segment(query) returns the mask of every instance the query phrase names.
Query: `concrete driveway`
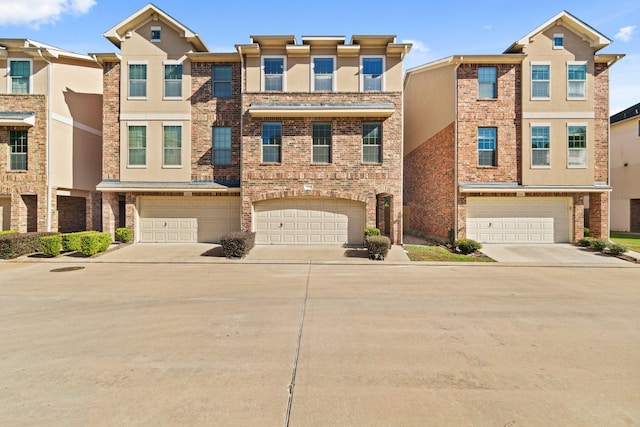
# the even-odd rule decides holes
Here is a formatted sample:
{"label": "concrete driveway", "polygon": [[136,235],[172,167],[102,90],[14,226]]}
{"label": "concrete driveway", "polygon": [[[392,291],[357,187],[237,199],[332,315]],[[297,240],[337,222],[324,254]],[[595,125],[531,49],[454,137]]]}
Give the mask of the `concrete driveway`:
{"label": "concrete driveway", "polygon": [[91,262],[80,259],[75,262],[0,262],[0,383],[2,387],[0,425],[23,426],[31,425],[254,426],[439,426],[462,425],[493,426],[624,426],[640,424],[640,285],[640,269],[635,265],[589,267],[513,267],[496,264],[477,266],[435,266],[423,263],[403,264],[371,263],[366,264],[168,263]]}
{"label": "concrete driveway", "polygon": [[498,262],[505,263],[532,263],[549,265],[558,264],[604,265],[619,265],[628,263],[629,262],[612,256],[599,253],[570,244],[491,244],[483,243],[481,252]]}

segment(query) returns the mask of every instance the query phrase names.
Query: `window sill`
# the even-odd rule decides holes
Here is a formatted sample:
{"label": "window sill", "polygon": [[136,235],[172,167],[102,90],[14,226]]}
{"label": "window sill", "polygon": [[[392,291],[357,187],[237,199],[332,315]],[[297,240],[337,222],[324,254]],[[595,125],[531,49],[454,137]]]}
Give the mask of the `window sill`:
{"label": "window sill", "polygon": [[567,169],[587,169],[587,166],[585,165],[569,165],[568,164]]}
{"label": "window sill", "polygon": [[551,169],[551,166],[549,165],[531,165],[531,169],[536,170],[547,170]]}
{"label": "window sill", "polygon": [[485,169],[496,169],[499,167],[496,165],[477,165],[478,168]]}
{"label": "window sill", "polygon": [[162,169],[182,169],[182,165],[164,165],[163,164]]}
{"label": "window sill", "polygon": [[283,163],[279,162],[262,162],[258,165],[261,166],[279,166]]}
{"label": "window sill", "polygon": [[530,98],[530,101],[549,101],[552,99],[549,97],[535,97]]}
{"label": "window sill", "polygon": [[328,166],[332,165],[332,162],[313,162],[309,165],[313,166],[317,166],[320,167],[324,166]]}
{"label": "window sill", "polygon": [[477,98],[477,101],[491,101],[493,102],[498,101],[498,98],[496,97],[494,98]]}
{"label": "window sill", "polygon": [[149,99],[146,97],[128,97],[127,100],[136,101],[145,101]]}
{"label": "window sill", "polygon": [[147,167],[147,165],[127,165],[126,167],[129,169],[146,169]]}
{"label": "window sill", "polygon": [[162,99],[166,101],[183,101],[183,98],[181,97],[163,97]]}
{"label": "window sill", "polygon": [[20,174],[29,172],[28,171],[28,169],[24,170],[7,170],[7,173],[15,173]]}
{"label": "window sill", "polygon": [[383,164],[383,162],[362,162],[361,165],[364,166],[378,166]]}
{"label": "window sill", "polygon": [[585,97],[581,98],[567,98],[567,101],[587,101],[587,98]]}

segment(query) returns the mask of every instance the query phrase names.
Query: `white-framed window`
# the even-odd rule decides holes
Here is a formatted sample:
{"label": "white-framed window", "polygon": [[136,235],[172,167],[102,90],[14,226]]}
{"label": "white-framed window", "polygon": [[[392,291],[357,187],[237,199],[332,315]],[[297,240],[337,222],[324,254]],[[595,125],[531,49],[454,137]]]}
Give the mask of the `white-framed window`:
{"label": "white-framed window", "polygon": [[564,34],[562,33],[554,33],[553,38],[553,49],[563,49],[564,47]]}
{"label": "white-framed window", "polygon": [[147,123],[129,123],[127,127],[128,133],[128,167],[145,167],[146,165],[147,132]]}
{"label": "white-framed window", "polygon": [[331,122],[314,122],[312,125],[312,158],[313,163],[331,163],[332,128]]}
{"label": "white-framed window", "polygon": [[212,83],[213,87],[212,89],[214,98],[228,98],[232,96],[232,65],[212,65]]}
{"label": "white-framed window", "polygon": [[9,169],[12,171],[26,171],[28,168],[28,130],[9,130],[9,140],[10,156]]}
{"label": "white-framed window", "polygon": [[282,92],[286,89],[285,82],[286,57],[282,56],[262,56],[262,87],[263,91],[274,92]]}
{"label": "white-framed window", "polygon": [[361,77],[360,82],[360,89],[364,92],[379,92],[384,90],[384,81],[385,59],[383,56],[361,56],[360,63],[360,73]]}
{"label": "white-framed window", "polygon": [[550,99],[550,63],[546,62],[531,62],[531,100],[546,100]]}
{"label": "white-framed window", "polygon": [[497,142],[497,127],[478,127],[478,166],[497,166],[497,158],[496,154]]}
{"label": "white-framed window", "polygon": [[478,69],[478,99],[493,99],[497,98],[497,71],[496,67],[490,66],[479,66]]}
{"label": "white-framed window", "polygon": [[213,155],[212,162],[214,166],[230,166],[232,161],[231,153],[232,137],[232,127],[213,126]]}
{"label": "white-framed window", "polygon": [[382,122],[364,122],[362,125],[363,160],[364,163],[382,163],[382,142],[383,144],[382,135]]}
{"label": "white-framed window", "polygon": [[567,62],[567,98],[570,100],[581,100],[586,99],[586,89],[587,69],[587,65],[586,61],[582,61],[578,62]]}
{"label": "white-framed window", "polygon": [[587,125],[584,123],[568,123],[567,128],[568,163],[568,168],[585,168],[587,165]]}
{"label": "white-framed window", "polygon": [[182,152],[182,123],[163,123],[163,167],[179,167],[183,164],[181,158]]}
{"label": "white-framed window", "polygon": [[151,26],[150,31],[150,41],[153,42],[160,42],[161,40],[161,27],[159,26]]}
{"label": "white-framed window", "polygon": [[28,94],[32,93],[32,60],[30,59],[14,58],[16,59],[8,59],[8,68],[7,93],[14,94]]}
{"label": "white-framed window", "polygon": [[128,61],[129,92],[128,97],[130,99],[146,99],[147,95],[147,71],[148,61]]}
{"label": "white-framed window", "polygon": [[164,61],[164,98],[175,99],[182,99],[182,83],[183,67],[182,63],[176,62]]}
{"label": "white-framed window", "polygon": [[312,85],[311,90],[317,92],[321,91],[324,92],[331,92],[335,90],[335,64],[336,62],[335,57],[329,56],[313,56],[311,59]]}
{"label": "white-framed window", "polygon": [[550,166],[550,123],[533,123],[530,125],[531,135],[531,168],[544,168]]}
{"label": "white-framed window", "polygon": [[262,163],[280,163],[281,161],[282,128],[281,122],[262,122]]}

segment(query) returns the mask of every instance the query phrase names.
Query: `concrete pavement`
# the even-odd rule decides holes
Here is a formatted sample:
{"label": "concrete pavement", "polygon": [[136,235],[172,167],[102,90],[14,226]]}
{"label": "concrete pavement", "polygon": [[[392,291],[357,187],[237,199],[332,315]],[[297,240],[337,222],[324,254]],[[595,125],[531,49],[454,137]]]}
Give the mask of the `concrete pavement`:
{"label": "concrete pavement", "polygon": [[[290,426],[441,426],[445,425],[530,426],[623,426],[640,424],[640,363],[640,271],[636,266],[550,267],[468,266],[376,263],[358,264],[180,263],[176,264],[113,262],[50,263],[0,262],[0,382],[4,396],[0,411],[0,425],[154,425],[242,425],[283,426],[288,416]],[[51,272],[72,265],[84,268],[65,272]]]}
{"label": "concrete pavement", "polygon": [[602,265],[619,265],[626,264],[629,262],[616,257],[596,252],[587,248],[582,248],[568,243],[564,244],[560,243],[548,244],[490,244],[484,243],[481,250],[484,254],[498,262],[503,263],[540,263],[548,265],[561,264]]}

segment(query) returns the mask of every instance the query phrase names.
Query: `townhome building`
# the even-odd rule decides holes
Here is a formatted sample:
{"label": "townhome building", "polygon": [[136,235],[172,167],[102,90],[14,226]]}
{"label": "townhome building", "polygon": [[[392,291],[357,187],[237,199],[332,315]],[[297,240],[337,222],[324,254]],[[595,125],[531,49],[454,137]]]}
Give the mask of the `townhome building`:
{"label": "townhome building", "polygon": [[98,187],[103,193],[103,224],[106,232],[122,225],[134,229],[136,242],[217,242],[225,232],[241,230],[255,231],[257,244],[362,244],[364,227],[380,227],[395,243],[402,240],[402,59],[412,46],[395,42],[395,36],[381,35],[353,36],[349,44],[343,36],[303,36],[300,41],[289,35],[250,36],[249,43],[236,45],[236,52],[210,52],[199,36],[150,3],[104,34],[121,51],[117,54],[94,54],[104,67],[104,127],[103,178]]}
{"label": "townhome building", "polygon": [[610,117],[611,149],[610,167],[612,192],[611,197],[611,230],[640,233],[640,102]]}
{"label": "townhome building", "polygon": [[468,237],[481,242],[571,242],[584,237],[585,201],[589,202],[588,219],[592,236],[608,238],[609,229],[609,196],[611,189],[608,173],[609,151],[608,117],[609,93],[609,67],[624,55],[597,53],[612,41],[570,13],[563,11],[512,44],[502,54],[474,55],[455,55],[409,70],[404,80],[405,120],[404,165],[404,192],[406,229],[434,236],[454,238]]}
{"label": "townhome building", "polygon": [[101,199],[95,188],[101,179],[102,73],[100,66],[92,57],[74,53],[28,39],[0,39],[0,230],[12,230],[20,232],[43,231],[67,232],[101,228]]}

